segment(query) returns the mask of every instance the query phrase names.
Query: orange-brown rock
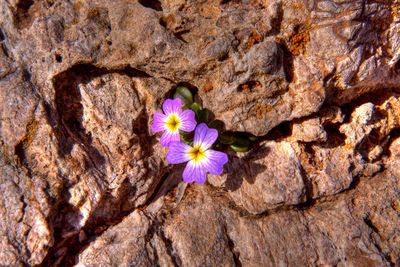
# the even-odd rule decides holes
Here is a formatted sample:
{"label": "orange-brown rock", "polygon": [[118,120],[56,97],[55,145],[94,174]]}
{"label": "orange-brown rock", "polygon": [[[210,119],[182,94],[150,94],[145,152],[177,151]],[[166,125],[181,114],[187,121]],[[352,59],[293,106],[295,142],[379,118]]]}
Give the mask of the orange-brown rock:
{"label": "orange-brown rock", "polygon": [[[400,265],[400,140],[400,1],[278,0],[117,0],[113,1],[97,0],[0,0],[0,266],[396,266]],[[198,92],[197,99],[225,124],[227,131],[245,131],[260,137],[247,153],[228,152],[230,160],[221,176],[209,176],[206,185],[186,184],[181,181],[182,166],[167,166],[165,150],[149,129],[152,115],[179,84]]]}

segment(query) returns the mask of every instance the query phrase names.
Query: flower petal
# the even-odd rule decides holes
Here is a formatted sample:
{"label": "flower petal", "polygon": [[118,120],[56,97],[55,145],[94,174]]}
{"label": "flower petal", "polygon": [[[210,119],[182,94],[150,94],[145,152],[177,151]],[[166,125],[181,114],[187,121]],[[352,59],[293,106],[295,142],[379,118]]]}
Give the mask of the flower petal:
{"label": "flower petal", "polygon": [[177,99],[166,99],[163,104],[162,107],[163,110],[166,115],[168,115],[173,114],[171,113],[180,114],[181,112],[182,106],[182,102],[180,98],[175,98]]}
{"label": "flower petal", "polygon": [[222,174],[223,170],[223,166],[228,162],[228,158],[227,154],[224,153],[219,151],[211,150],[207,150],[206,153],[206,157],[207,159],[204,164],[205,169],[210,173],[215,175],[219,175]]}
{"label": "flower petal", "polygon": [[167,131],[164,132],[160,139],[161,146],[162,145],[166,147],[172,142],[179,142],[180,140],[180,136],[178,131],[174,132],[171,132],[167,130]]}
{"label": "flower petal", "polygon": [[153,133],[158,133],[156,132],[164,131],[165,129],[165,123],[166,115],[163,114],[159,112],[155,112],[153,115],[153,122],[151,126],[151,129]]}
{"label": "flower petal", "polygon": [[179,116],[181,120],[181,124],[180,129],[183,131],[188,132],[192,132],[195,128],[197,123],[195,119],[195,113],[191,110],[188,109],[188,110],[183,111]]}
{"label": "flower petal", "polygon": [[192,182],[196,182],[200,184],[201,184],[205,183],[206,179],[206,171],[203,165],[201,164],[196,164],[191,161],[189,161],[185,168],[183,172],[183,179],[184,181],[189,183]]}
{"label": "flower petal", "polygon": [[180,142],[171,142],[168,147],[168,151],[166,155],[166,157],[167,161],[171,164],[178,164],[189,161],[190,159],[187,153],[187,152],[191,147],[188,145],[184,143]]}
{"label": "flower petal", "polygon": [[196,127],[195,132],[193,144],[195,146],[200,146],[204,149],[202,150],[206,150],[210,147],[211,147],[218,137],[218,132],[216,129],[208,128],[208,127],[205,123],[201,123]]}

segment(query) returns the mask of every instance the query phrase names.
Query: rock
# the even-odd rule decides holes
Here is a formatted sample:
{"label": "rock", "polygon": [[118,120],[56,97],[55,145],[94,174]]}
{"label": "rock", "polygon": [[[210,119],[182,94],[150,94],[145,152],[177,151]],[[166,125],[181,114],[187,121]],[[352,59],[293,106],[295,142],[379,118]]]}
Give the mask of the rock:
{"label": "rock", "polygon": [[323,142],[327,140],[327,134],[324,129],[321,123],[320,122],[319,118],[313,118],[304,121],[300,123],[293,124],[292,131],[292,136],[297,140],[303,142],[311,142],[318,141]]}
{"label": "rock", "polygon": [[[346,1],[260,0],[246,1],[120,0],[114,1],[10,0],[0,2],[0,247],[0,265],[12,266],[185,265],[250,265],[342,265],[399,266],[399,211],[398,130],[400,126],[399,84],[400,36],[400,13],[398,1]],[[182,166],[168,166],[165,157],[166,150],[149,130],[153,114],[178,86],[185,86],[197,94],[196,99],[232,132],[243,131],[259,136],[249,152],[236,154],[229,150],[230,161],[221,176],[210,176],[204,186],[181,183]]]}
{"label": "rock", "polygon": [[351,115],[351,122],[340,126],[339,130],[346,135],[346,145],[350,147],[359,147],[360,153],[370,161],[374,161],[383,154],[382,143],[384,147],[388,137],[392,131],[400,126],[399,113],[400,115],[400,108],[399,95],[395,94],[390,96],[380,105],[375,105],[372,103],[366,103],[356,108]]}
{"label": "rock", "polygon": [[334,106],[322,108],[318,113],[318,116],[314,115],[293,121],[292,125],[292,131],[289,140],[304,142],[327,142],[327,133],[324,127],[328,127],[343,122],[344,116],[340,108]]}
{"label": "rock", "polygon": [[363,141],[365,137],[369,135],[374,127],[373,128],[374,110],[374,105],[371,103],[366,103],[355,109],[352,115],[352,125],[345,124],[341,126],[340,131],[346,135],[346,143],[350,146],[357,146]]}
{"label": "rock", "polygon": [[[367,264],[389,266],[389,262],[395,263],[399,252],[391,243],[395,242],[398,225],[392,216],[398,216],[396,202],[397,190],[384,190],[385,187],[391,186],[399,180],[387,173],[361,183],[354,194],[344,195],[333,201],[321,202],[308,209],[279,210],[261,217],[241,216],[239,212],[230,208],[225,197],[212,190],[208,190],[203,186],[192,186],[183,200],[176,209],[167,213],[164,224],[165,229],[154,228],[167,234],[161,239],[172,244],[172,254],[176,264],[204,264],[225,262],[229,265],[287,264],[321,265],[347,264],[362,265]],[[140,241],[143,237],[137,237],[137,231],[146,231],[148,224],[138,219],[143,217],[135,212],[120,224],[108,230],[82,254],[103,257],[101,262],[108,262],[104,257],[110,258],[109,249],[120,243],[120,237],[129,221],[129,230],[133,223],[142,222],[121,241],[130,243],[132,236],[136,237],[134,248],[140,243],[150,254],[153,250]],[[137,255],[138,251],[130,246],[124,245],[112,255]],[[98,247],[102,254],[90,253],[97,244],[103,244]],[[378,186],[379,191],[369,190],[370,186]],[[383,205],[388,199],[392,199],[392,205]],[[141,257],[124,262],[135,263]],[[207,221],[207,229],[205,229],[203,219]],[[125,256],[118,259],[128,259],[131,257]],[[372,195],[366,194],[366,192],[376,192]],[[99,260],[91,264],[101,264]],[[193,239],[193,234],[199,238]],[[371,209],[376,210],[370,214]],[[382,220],[381,224],[376,220]],[[107,248],[105,253],[103,246]],[[168,255],[162,258],[168,259]],[[217,252],[219,257],[215,258]]]}
{"label": "rock", "polygon": [[368,227],[358,219],[353,219],[345,203],[339,202],[327,209],[322,205],[303,213],[299,211],[289,211],[272,215],[255,221],[240,217],[237,221],[231,221],[228,230],[233,241],[240,260],[243,265],[250,266],[263,264],[272,265],[331,265],[344,263],[358,265],[358,264],[385,265],[385,262],[375,245],[369,240]]}
{"label": "rock", "polygon": [[12,153],[14,152],[14,146],[24,141],[22,140],[28,137],[25,136],[26,129],[30,127],[35,127],[32,121],[32,117],[38,102],[38,100],[34,93],[32,86],[29,81],[29,73],[21,71],[8,75],[0,81],[0,87],[2,88],[0,97],[1,105],[1,119],[2,117],[0,133],[2,139],[2,143],[5,147],[7,152]]}
{"label": "rock", "polygon": [[151,247],[147,247],[147,235],[149,231],[150,222],[144,215],[138,212],[134,212],[129,216],[124,219],[121,223],[109,229],[102,234],[100,238],[90,244],[79,257],[77,266],[119,266],[126,265],[147,266],[155,264],[155,256],[148,253],[147,249],[151,249]]}
{"label": "rock", "polygon": [[2,237],[0,257],[0,264],[6,266],[17,266],[25,264],[34,265],[40,264],[46,255],[46,248],[53,245],[54,240],[45,217],[41,212],[39,204],[35,198],[35,192],[32,193],[33,183],[25,170],[18,168],[15,163],[2,152],[0,165],[1,171],[0,182],[2,183],[0,188],[1,192],[0,213],[2,218],[0,226],[0,234]]}
{"label": "rock", "polygon": [[383,172],[375,176],[371,182],[360,185],[354,196],[353,202],[355,206],[354,210],[358,217],[362,219],[369,228],[371,233],[371,240],[384,256],[385,258],[390,264],[395,265],[399,264],[399,258],[400,252],[397,248],[399,243],[399,230],[398,217],[400,213],[399,202],[399,195],[398,184],[399,182],[397,170],[397,163],[393,162],[393,168],[389,168],[389,171]]}
{"label": "rock", "polygon": [[297,154],[301,160],[301,164],[304,170],[305,178],[307,182],[308,193],[310,198],[318,198],[322,196],[333,195],[349,188],[355,181],[365,168],[365,164],[360,155],[354,155],[354,151],[349,149],[344,146],[339,146],[331,141],[331,142],[321,146],[315,145],[301,145],[296,148]]}
{"label": "rock", "polygon": [[256,151],[252,151],[242,158],[233,157],[227,168],[226,174],[209,180],[213,185],[218,185],[219,180],[223,180],[222,186],[229,191],[229,195],[235,204],[243,208],[253,214],[258,214],[283,205],[296,205],[306,200],[306,190],[303,178],[302,169],[301,165],[291,144],[286,142],[266,142],[259,147]]}
{"label": "rock", "polygon": [[[172,216],[165,224],[165,233],[166,237],[172,244],[173,254],[178,260],[178,265],[191,265],[200,266],[198,265],[210,266],[214,264],[228,266],[234,266],[234,256],[230,250],[229,243],[230,241],[227,235],[223,215],[218,211],[218,207],[209,196],[200,189],[199,192],[193,192],[196,196],[195,203],[191,203],[186,201],[182,202],[179,208],[179,212],[176,216]],[[197,238],[193,239],[193,233],[203,233]],[[193,219],[198,222],[193,224]],[[198,201],[203,205],[197,205]]]}

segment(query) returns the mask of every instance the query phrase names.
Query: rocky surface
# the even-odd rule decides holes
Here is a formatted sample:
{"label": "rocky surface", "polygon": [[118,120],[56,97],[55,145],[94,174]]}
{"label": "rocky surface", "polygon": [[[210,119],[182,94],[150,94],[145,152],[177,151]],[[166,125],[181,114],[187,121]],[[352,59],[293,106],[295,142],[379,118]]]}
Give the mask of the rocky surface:
{"label": "rocky surface", "polygon": [[[400,93],[400,1],[278,0],[208,0],[194,1],[176,0],[94,1],[72,0],[0,0],[0,266],[360,266],[400,266]],[[177,85],[184,85],[197,92],[203,104],[231,131],[246,131],[260,137],[258,143],[247,153],[229,153],[230,160],[222,176],[210,176],[206,185],[181,183],[182,168],[167,166],[165,152],[149,129],[152,114]]]}

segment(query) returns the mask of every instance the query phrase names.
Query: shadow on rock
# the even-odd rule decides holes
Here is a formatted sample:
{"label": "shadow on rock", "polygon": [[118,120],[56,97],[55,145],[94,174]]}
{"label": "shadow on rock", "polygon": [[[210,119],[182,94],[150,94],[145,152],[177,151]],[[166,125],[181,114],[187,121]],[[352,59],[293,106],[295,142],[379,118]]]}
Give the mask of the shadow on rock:
{"label": "shadow on rock", "polygon": [[240,188],[244,180],[245,179],[249,184],[254,184],[256,177],[266,169],[266,166],[255,162],[256,161],[263,158],[268,154],[270,149],[267,147],[258,147],[250,151],[246,156],[242,158],[238,158],[237,156],[232,157],[230,161],[227,166],[227,178],[225,184],[225,188],[229,191],[235,191]]}

